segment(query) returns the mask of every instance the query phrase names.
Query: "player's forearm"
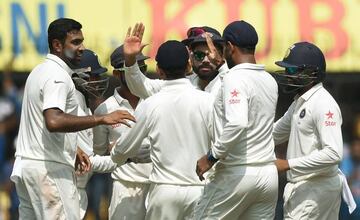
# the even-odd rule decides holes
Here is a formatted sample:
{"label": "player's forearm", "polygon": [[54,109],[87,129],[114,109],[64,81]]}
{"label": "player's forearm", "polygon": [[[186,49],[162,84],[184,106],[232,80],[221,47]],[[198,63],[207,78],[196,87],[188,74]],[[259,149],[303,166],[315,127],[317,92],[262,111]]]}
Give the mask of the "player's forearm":
{"label": "player's forearm", "polygon": [[241,136],[244,130],[243,128],[238,125],[233,124],[226,124],[223,131],[218,140],[217,139],[211,150],[214,157],[218,159],[222,159],[226,157],[228,153],[229,150],[238,143]]}
{"label": "player's forearm", "polygon": [[305,175],[313,173],[316,173],[320,172],[320,173],[328,168],[332,165],[336,165],[340,162],[342,158],[342,154],[336,150],[332,147],[328,146],[323,149],[318,151],[314,151],[309,155],[302,157],[291,159],[288,160],[289,165],[290,169],[298,175]]}
{"label": "player's forearm", "polygon": [[86,129],[94,127],[103,123],[103,117],[105,116],[76,116],[64,113],[60,111],[52,112],[47,112],[50,110],[46,110],[46,112],[44,112],[46,125],[47,129],[51,132],[75,132]]}
{"label": "player's forearm", "polygon": [[104,173],[108,173],[113,171],[117,168],[117,164],[113,162],[110,156],[103,156],[95,155],[91,157],[90,156],[90,160],[92,165],[92,170],[93,172]]}
{"label": "player's forearm", "polygon": [[155,79],[150,79],[145,76],[141,71],[137,63],[133,65],[128,67],[125,67],[125,78],[130,91],[135,95],[143,99],[145,99],[150,96],[160,91],[163,86],[164,82],[163,80]]}

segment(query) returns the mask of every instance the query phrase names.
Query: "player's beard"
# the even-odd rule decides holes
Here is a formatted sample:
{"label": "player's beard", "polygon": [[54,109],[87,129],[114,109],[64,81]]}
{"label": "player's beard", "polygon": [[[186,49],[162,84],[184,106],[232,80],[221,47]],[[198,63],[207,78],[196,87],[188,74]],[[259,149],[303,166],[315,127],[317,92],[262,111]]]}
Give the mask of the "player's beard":
{"label": "player's beard", "polygon": [[[210,82],[212,80],[217,76],[218,72],[215,67],[210,64],[204,64],[197,66],[193,65],[193,69],[194,73],[196,73],[200,79]],[[207,73],[203,73],[201,72],[201,68],[202,68],[205,67],[211,69],[211,71]]]}
{"label": "player's beard", "polygon": [[236,65],[236,64],[233,60],[231,54],[228,53],[226,49],[225,51],[225,58],[228,68],[230,69]]}

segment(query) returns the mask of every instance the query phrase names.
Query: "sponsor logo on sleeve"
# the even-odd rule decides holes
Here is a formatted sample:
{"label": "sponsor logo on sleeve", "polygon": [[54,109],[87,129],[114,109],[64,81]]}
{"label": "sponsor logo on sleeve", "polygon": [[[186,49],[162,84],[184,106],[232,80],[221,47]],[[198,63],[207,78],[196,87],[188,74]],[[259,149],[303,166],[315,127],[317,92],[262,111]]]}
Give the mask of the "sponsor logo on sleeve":
{"label": "sponsor logo on sleeve", "polygon": [[325,114],[325,115],[327,118],[325,122],[325,126],[336,126],[336,122],[333,121],[333,119],[334,113],[332,113],[329,109],[328,113]]}
{"label": "sponsor logo on sleeve", "polygon": [[121,124],[119,122],[118,124],[114,124],[110,126],[114,129],[118,127],[120,127]]}
{"label": "sponsor logo on sleeve", "polygon": [[230,101],[229,99],[229,104],[236,104],[240,103],[240,99],[238,97],[239,93],[238,90],[234,89],[234,90],[230,92],[231,96]]}

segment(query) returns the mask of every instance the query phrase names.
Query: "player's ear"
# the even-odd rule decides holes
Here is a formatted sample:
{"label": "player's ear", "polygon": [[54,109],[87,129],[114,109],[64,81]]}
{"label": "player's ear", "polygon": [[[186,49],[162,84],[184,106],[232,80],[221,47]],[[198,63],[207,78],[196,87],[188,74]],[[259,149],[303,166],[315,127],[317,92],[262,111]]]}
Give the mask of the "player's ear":
{"label": "player's ear", "polygon": [[192,70],[191,60],[189,58],[185,72],[187,76],[188,75],[191,74]]}
{"label": "player's ear", "polygon": [[226,45],[227,43],[227,49],[229,53],[229,54],[233,54],[235,50],[235,46],[229,41],[227,41]]}
{"label": "player's ear", "polygon": [[55,39],[53,40],[52,41],[52,45],[53,51],[57,53],[61,53],[61,52],[63,49],[63,45],[60,40],[56,39]]}
{"label": "player's ear", "polygon": [[157,64],[156,66],[156,71],[160,78],[161,79],[165,79],[166,77],[165,73]]}

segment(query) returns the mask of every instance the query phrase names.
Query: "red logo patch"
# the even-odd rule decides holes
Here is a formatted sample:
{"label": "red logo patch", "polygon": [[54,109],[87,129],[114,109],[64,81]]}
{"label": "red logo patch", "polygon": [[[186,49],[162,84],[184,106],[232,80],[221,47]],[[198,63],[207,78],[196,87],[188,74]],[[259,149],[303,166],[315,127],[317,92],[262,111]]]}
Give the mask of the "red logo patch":
{"label": "red logo patch", "polygon": [[230,101],[229,99],[229,104],[235,104],[240,103],[240,99],[237,98],[239,93],[235,88],[234,90],[230,92],[231,96]]}
{"label": "red logo patch", "polygon": [[325,114],[327,117],[327,119],[333,119],[333,117],[334,113],[330,112],[330,109],[327,114]]}
{"label": "red logo patch", "polygon": [[233,97],[237,97],[239,93],[235,88],[231,93],[230,91],[231,95],[232,99]]}
{"label": "red logo patch", "polygon": [[113,129],[118,127],[122,124],[119,123],[117,124],[111,125]]}
{"label": "red logo patch", "polygon": [[332,121],[329,121],[329,119],[332,120],[333,118],[334,113],[330,112],[330,111],[329,109],[328,113],[325,114],[326,118],[327,116],[327,121],[325,121],[325,126],[336,126],[336,122]]}

